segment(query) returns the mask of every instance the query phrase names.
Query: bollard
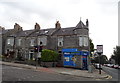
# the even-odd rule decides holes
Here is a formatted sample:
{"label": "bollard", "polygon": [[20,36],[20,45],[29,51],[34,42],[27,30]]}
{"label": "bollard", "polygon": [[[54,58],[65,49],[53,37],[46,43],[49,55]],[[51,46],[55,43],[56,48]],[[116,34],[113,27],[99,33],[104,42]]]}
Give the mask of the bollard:
{"label": "bollard", "polygon": [[93,73],[92,68],[92,66],[90,64],[88,67],[88,71],[89,73]]}

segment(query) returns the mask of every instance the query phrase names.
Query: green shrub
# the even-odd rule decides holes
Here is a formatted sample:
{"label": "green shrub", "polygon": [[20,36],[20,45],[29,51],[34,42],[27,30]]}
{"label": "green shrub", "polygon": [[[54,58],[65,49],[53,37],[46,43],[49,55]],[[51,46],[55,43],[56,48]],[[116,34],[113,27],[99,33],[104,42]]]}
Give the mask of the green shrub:
{"label": "green shrub", "polygon": [[45,48],[42,52],[41,56],[41,60],[44,62],[54,62],[58,60],[58,53],[54,51],[46,49]]}

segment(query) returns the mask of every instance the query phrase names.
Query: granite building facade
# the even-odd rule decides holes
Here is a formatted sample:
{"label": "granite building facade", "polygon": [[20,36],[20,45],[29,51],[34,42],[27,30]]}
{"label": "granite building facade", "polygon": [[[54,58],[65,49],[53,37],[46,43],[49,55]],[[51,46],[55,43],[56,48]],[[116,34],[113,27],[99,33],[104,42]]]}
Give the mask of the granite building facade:
{"label": "granite building facade", "polygon": [[[2,37],[4,41],[4,45],[3,43],[2,46],[5,47],[1,50],[5,50],[1,53],[4,54],[6,53],[8,49],[15,52],[14,56],[17,58],[19,56],[21,56],[25,58],[30,60],[35,58],[34,46],[40,45],[40,41],[41,43],[42,41],[43,49],[47,49],[54,50],[58,52],[62,52],[60,51],[64,48],[76,48],[80,51],[89,51],[89,24],[87,19],[85,24],[80,20],[78,24],[74,27],[66,27],[68,28],[61,27],[61,25],[59,21],[56,22],[54,28],[42,29],[38,23],[35,24],[34,29],[30,30],[23,30],[22,28],[19,24],[15,23],[14,28],[11,32],[11,29],[10,31],[4,30],[3,29],[2,34],[4,33],[6,35],[7,36]],[[8,31],[5,33],[3,32]]]}

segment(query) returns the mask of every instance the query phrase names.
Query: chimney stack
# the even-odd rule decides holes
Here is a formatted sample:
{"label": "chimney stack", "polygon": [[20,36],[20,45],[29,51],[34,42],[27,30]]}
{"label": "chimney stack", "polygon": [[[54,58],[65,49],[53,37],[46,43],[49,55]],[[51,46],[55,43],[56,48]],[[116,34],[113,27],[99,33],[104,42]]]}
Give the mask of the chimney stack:
{"label": "chimney stack", "polygon": [[22,31],[23,30],[21,26],[19,24],[15,23],[14,28],[15,30]]}
{"label": "chimney stack", "polygon": [[57,29],[60,29],[61,27],[61,25],[58,20],[55,25],[56,30]]}
{"label": "chimney stack", "polygon": [[38,30],[40,29],[40,26],[37,22],[35,25],[35,28],[33,29]]}
{"label": "chimney stack", "polygon": [[89,22],[87,18],[86,20],[86,26],[88,29],[89,26]]}

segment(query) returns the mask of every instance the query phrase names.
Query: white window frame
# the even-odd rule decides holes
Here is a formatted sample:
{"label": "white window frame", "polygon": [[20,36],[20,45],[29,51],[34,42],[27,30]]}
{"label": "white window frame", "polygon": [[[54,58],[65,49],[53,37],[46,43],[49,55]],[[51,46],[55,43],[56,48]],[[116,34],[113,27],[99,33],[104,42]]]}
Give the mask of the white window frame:
{"label": "white window frame", "polygon": [[10,39],[7,39],[7,44],[10,45]]}
{"label": "white window frame", "polygon": [[21,46],[22,40],[23,39],[18,39],[17,44],[17,46]]}
{"label": "white window frame", "polygon": [[38,38],[38,44],[39,46],[41,41],[42,43],[42,45],[45,46],[47,45],[47,37],[46,36],[42,36]]}
{"label": "white window frame", "polygon": [[14,44],[14,39],[13,38],[9,38],[8,40],[7,38],[7,45],[9,45],[13,46]]}
{"label": "white window frame", "polygon": [[88,36],[79,36],[79,46],[88,46],[89,40],[88,41]]}
{"label": "white window frame", "polygon": [[30,46],[34,46],[35,44],[35,39],[31,39],[30,42]]}
{"label": "white window frame", "polygon": [[[58,46],[59,46],[63,46],[63,37],[58,37]],[[61,45],[60,44],[61,41]]]}
{"label": "white window frame", "polygon": [[89,38],[85,36],[83,37],[84,45],[84,46],[88,46],[88,41],[89,43],[88,39]]}
{"label": "white window frame", "polygon": [[81,35],[79,38],[79,46],[83,46],[83,37]]}

